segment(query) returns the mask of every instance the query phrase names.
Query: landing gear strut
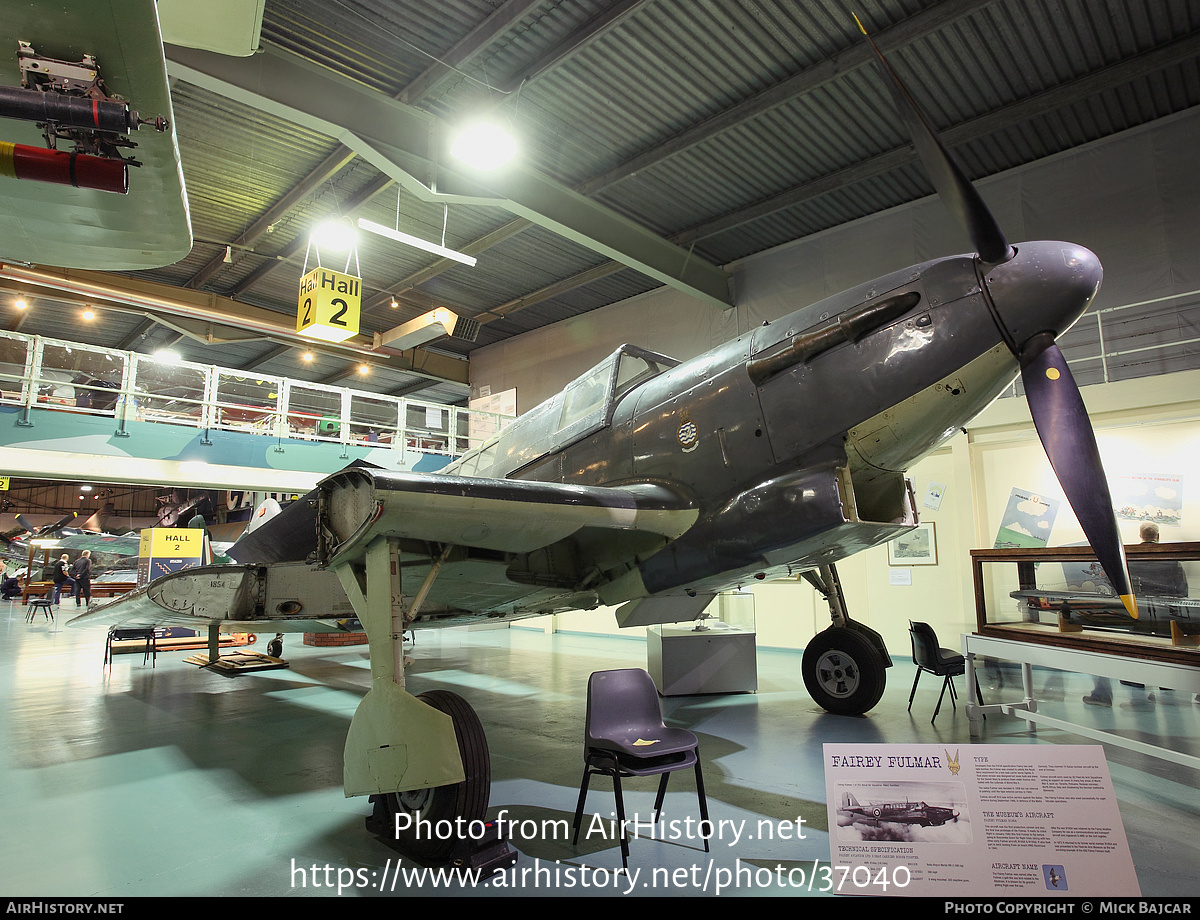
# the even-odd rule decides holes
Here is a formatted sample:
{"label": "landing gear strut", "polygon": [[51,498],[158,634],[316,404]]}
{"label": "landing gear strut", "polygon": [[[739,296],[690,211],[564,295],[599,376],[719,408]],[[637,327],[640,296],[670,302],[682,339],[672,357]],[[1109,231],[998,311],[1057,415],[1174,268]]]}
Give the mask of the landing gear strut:
{"label": "landing gear strut", "polygon": [[417,614],[450,551],[448,547],[430,561],[431,567],[409,605],[405,603],[400,580],[400,554],[397,542],[382,535],[371,542],[360,559],[338,562],[333,566],[366,632],[369,642],[372,684],[351,720],[344,756],[344,785],[347,796],[369,795],[374,808],[366,823],[369,831],[395,841],[414,857],[435,861],[461,857],[458,850],[467,849],[464,859],[474,860],[467,835],[484,819],[490,792],[490,758],[485,733],[475,711],[457,694],[435,689],[414,697],[404,689],[403,633]]}
{"label": "landing gear strut", "polygon": [[879,702],[886,684],[886,668],[892,664],[880,634],[850,619],[845,613],[845,601],[835,567],[829,564],[820,568],[817,573],[809,572],[804,575],[824,596],[830,607],[832,625],[817,635],[806,646],[802,662],[802,675],[808,692],[818,704],[831,713],[850,715],[863,715]]}

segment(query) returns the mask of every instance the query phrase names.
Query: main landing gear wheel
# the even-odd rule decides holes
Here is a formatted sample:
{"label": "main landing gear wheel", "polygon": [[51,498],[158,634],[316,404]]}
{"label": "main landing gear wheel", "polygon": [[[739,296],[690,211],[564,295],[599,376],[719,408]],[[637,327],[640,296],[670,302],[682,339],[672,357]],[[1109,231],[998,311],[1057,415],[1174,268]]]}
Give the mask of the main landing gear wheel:
{"label": "main landing gear wheel", "polygon": [[883,659],[872,643],[857,631],[843,627],[830,627],[817,635],[806,647],[802,661],[802,674],[808,692],[817,703],[832,714],[861,715],[873,708],[880,700],[886,684],[886,670]]}
{"label": "main landing gear wheel", "polygon": [[472,822],[484,820],[490,796],[490,757],[483,727],[475,712],[463,698],[449,691],[433,690],[420,694],[417,698],[452,717],[465,775],[463,783],[389,794],[384,798],[389,817],[389,837],[395,825],[394,814],[405,813],[420,817],[420,834],[414,820],[407,829],[396,834],[396,839],[401,848],[416,858],[432,861],[444,861],[460,841],[460,837],[446,831],[454,829],[471,830]]}

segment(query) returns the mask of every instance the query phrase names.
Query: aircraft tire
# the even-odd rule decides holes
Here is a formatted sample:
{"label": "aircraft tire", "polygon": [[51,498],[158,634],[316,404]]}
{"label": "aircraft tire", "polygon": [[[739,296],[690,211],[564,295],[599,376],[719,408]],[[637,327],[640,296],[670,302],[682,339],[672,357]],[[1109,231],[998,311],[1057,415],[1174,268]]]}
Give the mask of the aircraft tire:
{"label": "aircraft tire", "polygon": [[869,640],[854,630],[842,627],[830,627],[817,635],[806,646],[802,662],[802,674],[808,692],[819,705],[831,713],[849,715],[861,715],[873,708],[881,699],[886,683],[886,669],[882,658]]}
{"label": "aircraft tire", "polygon": [[419,814],[420,823],[396,834],[397,844],[412,856],[433,862],[445,861],[464,837],[446,831],[460,828],[469,835],[473,823],[484,819],[490,796],[490,757],[485,733],[477,714],[461,696],[445,690],[432,690],[418,695],[418,699],[452,717],[465,775],[464,782],[428,789],[389,794],[385,799],[389,813]]}

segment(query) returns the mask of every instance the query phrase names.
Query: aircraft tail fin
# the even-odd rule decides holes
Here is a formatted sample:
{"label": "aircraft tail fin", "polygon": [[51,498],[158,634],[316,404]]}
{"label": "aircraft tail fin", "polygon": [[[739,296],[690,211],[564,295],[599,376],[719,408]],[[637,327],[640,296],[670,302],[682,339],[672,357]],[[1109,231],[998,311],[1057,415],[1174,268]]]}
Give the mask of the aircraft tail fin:
{"label": "aircraft tail fin", "polygon": [[282,509],[278,501],[273,498],[269,498],[262,502],[255,511],[251,519],[246,528],[246,533],[252,532],[279,514]]}
{"label": "aircraft tail fin", "polygon": [[858,807],[860,803],[852,793],[847,792],[843,792],[841,798],[841,805],[843,808]]}

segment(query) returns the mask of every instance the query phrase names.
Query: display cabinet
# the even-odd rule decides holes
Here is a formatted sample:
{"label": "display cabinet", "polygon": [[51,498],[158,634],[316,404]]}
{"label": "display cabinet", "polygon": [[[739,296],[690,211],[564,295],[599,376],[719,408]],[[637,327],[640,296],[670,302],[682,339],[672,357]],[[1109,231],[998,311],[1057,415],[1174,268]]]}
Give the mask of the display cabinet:
{"label": "display cabinet", "polygon": [[651,627],[647,632],[647,668],[662,696],[753,692],[757,691],[756,643],[754,597],[750,592],[727,592],[718,596],[694,622]]}
{"label": "display cabinet", "polygon": [[1103,573],[1090,546],[976,550],[971,552],[976,604],[977,631],[980,635],[1187,665],[1200,665],[1200,542],[1130,545],[1125,550],[1138,616],[1132,618]]}

